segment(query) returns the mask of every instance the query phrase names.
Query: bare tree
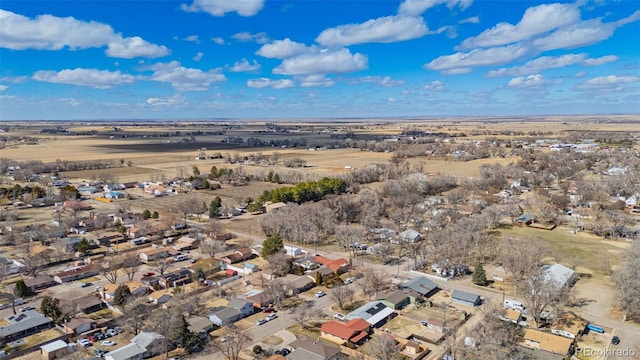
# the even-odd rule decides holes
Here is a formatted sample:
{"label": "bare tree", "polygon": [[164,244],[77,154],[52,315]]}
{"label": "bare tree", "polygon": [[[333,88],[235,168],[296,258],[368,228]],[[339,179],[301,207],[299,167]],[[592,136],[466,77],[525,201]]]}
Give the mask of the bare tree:
{"label": "bare tree", "polygon": [[241,330],[237,328],[233,327],[227,327],[223,332],[223,338],[226,340],[223,342],[218,342],[217,346],[220,348],[223,354],[227,359],[232,360],[239,360],[241,351],[246,347],[252,342],[252,338],[247,334]]}
{"label": "bare tree", "polygon": [[618,294],[619,305],[622,311],[622,320],[626,321],[629,319],[640,319],[640,281],[637,279],[640,279],[640,242],[636,240],[632,244],[625,256],[624,261],[613,274],[613,278],[618,290]]}
{"label": "bare tree", "polygon": [[151,312],[151,308],[146,304],[145,298],[141,298],[132,302],[127,308],[123,317],[118,321],[121,321],[121,324],[130,329],[133,334],[136,335],[141,332]]}
{"label": "bare tree", "polygon": [[371,351],[371,356],[377,359],[382,360],[391,360],[396,358],[396,356],[401,356],[398,349],[396,340],[391,335],[385,334],[378,334],[372,342]]}
{"label": "bare tree", "polygon": [[140,264],[140,260],[135,253],[129,253],[124,255],[122,259],[122,268],[127,276],[128,280],[131,281],[133,280],[136,273]]}
{"label": "bare tree", "polygon": [[293,318],[295,322],[299,325],[300,329],[305,329],[307,326],[307,322],[309,321],[318,315],[318,311],[313,309],[309,304],[304,303],[293,309]]}
{"label": "bare tree", "polygon": [[118,182],[118,177],[116,176],[112,173],[107,172],[103,172],[99,174],[98,173],[97,179],[103,184],[113,184]]}
{"label": "bare tree", "polygon": [[544,314],[552,309],[554,305],[562,303],[563,297],[566,297],[570,289],[557,283],[545,273],[542,269],[540,269],[528,276],[524,283],[524,296],[528,311],[535,321],[538,327],[542,326],[544,319]]}
{"label": "bare tree", "polygon": [[354,292],[349,286],[345,285],[335,286],[329,290],[328,294],[336,303],[340,308],[340,309],[344,309],[344,307],[348,302],[353,303],[353,298]]}
{"label": "bare tree", "polygon": [[170,262],[166,261],[166,259],[158,259],[148,263],[148,265],[160,275],[162,276],[167,270],[169,268]]}
{"label": "bare tree", "polygon": [[106,263],[102,265],[102,274],[106,280],[113,284],[117,282],[118,274],[123,265],[122,259],[114,255],[112,255],[107,259]]}
{"label": "bare tree", "polygon": [[268,262],[268,268],[272,270],[274,275],[279,276],[285,276],[289,271],[291,267],[292,260],[284,253],[279,252],[274,254],[269,255],[266,259]]}
{"label": "bare tree", "polygon": [[511,237],[506,237],[501,246],[501,253],[502,265],[507,271],[511,273],[515,292],[516,292],[520,283],[530,275],[534,274],[539,268],[540,262],[545,253],[545,247],[536,241],[528,241],[524,239]]}
{"label": "bare tree", "polygon": [[335,230],[334,238],[339,246],[343,248],[345,251],[349,249],[349,246],[355,243],[364,239],[366,235],[366,231],[363,226],[351,225],[338,225]]}
{"label": "bare tree", "polygon": [[201,242],[199,248],[202,253],[207,255],[212,258],[215,258],[216,254],[224,250],[225,248],[223,241],[219,241],[211,239],[206,239]]}

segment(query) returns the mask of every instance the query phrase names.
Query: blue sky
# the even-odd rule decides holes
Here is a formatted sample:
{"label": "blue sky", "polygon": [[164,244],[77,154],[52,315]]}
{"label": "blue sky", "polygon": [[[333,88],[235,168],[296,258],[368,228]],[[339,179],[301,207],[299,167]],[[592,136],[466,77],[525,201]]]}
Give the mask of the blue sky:
{"label": "blue sky", "polygon": [[0,4],[0,119],[186,119],[221,118],[324,118],[329,117],[464,116],[640,113],[640,6],[636,0],[583,0],[576,2],[453,0],[361,1],[184,0],[180,1],[45,1],[3,0]]}

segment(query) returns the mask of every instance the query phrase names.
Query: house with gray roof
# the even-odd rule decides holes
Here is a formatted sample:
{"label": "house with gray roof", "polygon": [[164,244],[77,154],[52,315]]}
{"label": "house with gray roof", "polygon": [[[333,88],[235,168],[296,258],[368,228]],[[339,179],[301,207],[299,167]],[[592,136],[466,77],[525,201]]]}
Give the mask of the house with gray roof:
{"label": "house with gray roof", "polygon": [[551,265],[546,265],[542,266],[542,270],[546,279],[552,281],[556,286],[560,288],[565,287],[570,287],[574,285],[577,279],[573,270],[561,264],[555,264]]}
{"label": "house with gray roof", "polygon": [[130,343],[118,349],[109,352],[105,354],[104,359],[107,360],[140,360],[144,359],[144,355],[146,351],[144,347],[135,343]]}
{"label": "house with gray roof", "polygon": [[402,286],[404,288],[415,292],[426,298],[430,297],[437,293],[440,289],[437,284],[425,277],[421,276],[409,280],[403,283]]}
{"label": "house with gray roof", "polygon": [[[135,344],[145,349],[143,356],[145,358],[151,357],[165,352],[165,347],[168,343],[163,335],[153,332],[141,332],[130,340],[131,344]],[[176,348],[173,345],[172,348]]]}
{"label": "house with gray roof", "polygon": [[479,295],[474,294],[459,290],[454,290],[451,296],[454,303],[468,306],[473,307],[480,305],[481,299]]}
{"label": "house with gray roof", "polygon": [[352,320],[357,318],[361,318],[368,322],[371,326],[375,328],[379,327],[383,325],[391,318],[395,315],[394,309],[389,308],[381,301],[372,301],[360,307],[345,316],[348,320]]}
{"label": "house with gray roof", "polygon": [[244,299],[234,298],[229,303],[227,307],[221,308],[215,308],[213,313],[208,318],[216,325],[221,326],[229,324],[244,318],[253,314],[254,310],[254,306],[253,302]]}
{"label": "house with gray roof", "polygon": [[422,240],[422,236],[418,231],[411,229],[409,229],[402,232],[398,235],[399,239],[405,242],[409,242],[412,243],[417,242]]}
{"label": "house with gray roof", "polygon": [[46,317],[35,310],[30,310],[14,315],[10,316],[6,319],[7,325],[0,327],[0,343],[5,343],[17,340],[40,332],[53,327],[54,323],[52,319]]}
{"label": "house with gray roof", "polygon": [[305,337],[294,341],[290,345],[294,350],[286,356],[286,359],[293,360],[336,360],[347,359],[348,357],[341,353],[340,349],[336,346],[330,345],[320,341]]}

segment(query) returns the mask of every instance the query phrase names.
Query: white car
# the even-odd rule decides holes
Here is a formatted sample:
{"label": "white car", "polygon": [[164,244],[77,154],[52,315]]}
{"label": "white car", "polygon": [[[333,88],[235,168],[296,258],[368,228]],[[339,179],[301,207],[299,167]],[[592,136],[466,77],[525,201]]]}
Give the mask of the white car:
{"label": "white car", "polygon": [[265,324],[269,321],[265,319],[261,319],[257,321],[256,324],[258,326]]}
{"label": "white car", "polygon": [[266,317],[266,320],[269,321],[276,319],[279,316],[275,313],[272,313]]}
{"label": "white car", "polygon": [[344,284],[350,284],[352,283],[354,279],[352,277],[348,277],[350,278],[346,278],[344,281]]}
{"label": "white car", "polygon": [[104,346],[112,346],[116,344],[116,343],[110,340],[105,340],[101,342],[101,345]]}
{"label": "white car", "polygon": [[118,331],[114,329],[110,328],[108,329],[107,329],[105,333],[109,335],[110,337],[118,335]]}
{"label": "white car", "polygon": [[322,291],[319,291],[315,293],[315,297],[318,298],[320,298],[326,295],[327,294]]}
{"label": "white car", "polygon": [[77,343],[83,347],[87,347],[91,346],[91,342],[87,339],[86,338],[82,338],[77,341]]}
{"label": "white car", "polygon": [[341,321],[345,321],[346,319],[347,318],[343,315],[338,313],[337,312],[334,316],[335,319],[337,319]]}

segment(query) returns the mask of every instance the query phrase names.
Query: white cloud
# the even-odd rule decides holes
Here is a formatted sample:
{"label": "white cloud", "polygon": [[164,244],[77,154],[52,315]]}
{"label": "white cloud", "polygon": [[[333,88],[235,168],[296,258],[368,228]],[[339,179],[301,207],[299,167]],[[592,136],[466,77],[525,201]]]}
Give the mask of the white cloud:
{"label": "white cloud", "polygon": [[561,83],[562,79],[552,80],[543,79],[545,78],[540,74],[536,74],[534,75],[530,75],[526,77],[523,76],[514,78],[509,81],[508,86],[511,87],[523,88],[538,87],[546,85]]}
{"label": "white cloud", "polygon": [[607,76],[603,76],[590,79],[581,83],[577,85],[577,89],[582,90],[599,90],[618,91],[623,89],[626,84],[634,83],[638,83],[640,81],[640,77],[634,76],[623,76],[609,75]]}
{"label": "white cloud", "polygon": [[247,81],[247,86],[253,88],[266,88],[281,89],[293,87],[294,85],[293,81],[289,79],[284,79],[274,80],[266,78],[259,78],[255,79],[251,79]]}
{"label": "white cloud", "polygon": [[112,57],[129,59],[138,57],[155,58],[165,56],[171,52],[164,46],[160,46],[150,43],[140,37],[134,36],[136,37],[120,38],[115,41],[109,43],[106,52],[108,56]]}
{"label": "white cloud", "polygon": [[0,81],[14,83],[16,84],[23,83],[29,80],[30,79],[29,76],[6,76],[4,77],[0,77]]}
{"label": "white cloud", "polygon": [[238,13],[238,15],[247,17],[255,15],[264,7],[264,0],[194,0],[192,5],[182,4],[181,8],[187,12],[205,12],[215,16],[223,16],[227,13],[234,12]]}
{"label": "white cloud", "polygon": [[177,105],[185,103],[185,98],[181,95],[176,94],[170,97],[158,98],[160,97],[149,97],[145,102],[146,105],[154,107],[169,106]]}
{"label": "white cloud", "polygon": [[368,67],[368,57],[359,53],[352,54],[348,49],[328,50],[325,49],[317,53],[309,53],[286,59],[277,67],[273,69],[273,73],[289,75],[337,74],[342,73],[348,73],[363,70]]}
{"label": "white cloud", "polygon": [[506,76],[516,76],[542,72],[543,70],[563,67],[575,64],[580,64],[584,66],[595,66],[604,64],[610,62],[617,61],[618,57],[613,55],[609,55],[597,58],[587,58],[587,53],[581,53],[577,54],[567,54],[555,57],[553,56],[543,56],[527,62],[523,65],[509,68],[503,68],[496,70],[492,70],[487,73],[487,77],[492,78]]}
{"label": "white cloud", "polygon": [[472,17],[466,18],[459,21],[460,24],[469,23],[478,24],[480,23],[480,19],[479,16],[474,16]]}
{"label": "white cloud", "polygon": [[519,23],[515,25],[503,22],[498,24],[475,37],[467,38],[457,49],[464,50],[480,47],[491,47],[509,44],[530,39],[558,28],[574,24],[580,21],[580,10],[574,4],[545,4],[528,8]]}
{"label": "white cloud", "polygon": [[319,44],[324,46],[331,47],[350,46],[348,45],[367,43],[389,43],[419,38],[428,33],[427,27],[422,17],[394,16],[383,17],[369,20],[363,23],[342,25],[322,31],[315,40]]}
{"label": "white cloud", "polygon": [[244,31],[246,32],[240,32],[233,35],[231,37],[236,40],[240,42],[245,42],[254,41],[259,44],[265,44],[270,41],[265,32],[261,32],[254,34]]}
{"label": "white cloud", "polygon": [[607,39],[612,36],[616,29],[621,26],[640,20],[640,11],[636,11],[630,16],[614,22],[602,23],[601,19],[593,19],[585,21],[566,27],[557,30],[545,37],[534,40],[533,45],[541,51],[547,51],[559,49],[565,49],[576,48],[594,44]]}
{"label": "white cloud", "polygon": [[477,49],[467,52],[460,52],[450,55],[441,56],[424,65],[425,69],[436,70],[448,74],[456,74],[467,73],[471,71],[471,67],[478,66],[487,66],[504,64],[521,58],[529,53],[529,48],[521,43],[511,45],[486,49]]}
{"label": "white cloud", "polygon": [[398,13],[402,15],[414,16],[418,16],[424,13],[428,9],[438,5],[446,3],[449,8],[452,8],[457,6],[463,10],[472,4],[472,0],[406,0],[400,5]]}
{"label": "white cloud", "polygon": [[0,84],[0,91],[4,91],[8,89],[8,86]]}
{"label": "white cloud", "polygon": [[212,37],[211,40],[212,41],[217,44],[219,45],[223,45],[225,44],[225,40],[223,38],[219,37]]}
{"label": "white cloud", "polygon": [[312,48],[308,47],[304,44],[292,41],[288,37],[283,40],[276,40],[268,44],[263,45],[255,54],[268,58],[284,59],[295,56],[305,53],[309,52]]}
{"label": "white cloud", "polygon": [[82,86],[86,86],[101,89],[106,89],[117,85],[128,84],[135,82],[134,76],[127,74],[123,74],[119,71],[112,71],[92,69],[77,68],[75,69],[66,69],[58,72],[54,71],[40,70],[35,73],[32,78],[37,81],[62,84],[68,84]]}
{"label": "white cloud", "polygon": [[200,43],[200,40],[198,35],[190,35],[181,40],[191,42]]}
{"label": "white cloud", "polygon": [[161,82],[165,82],[170,83],[172,87],[178,91],[206,91],[212,82],[219,82],[226,81],[225,75],[221,73],[221,69],[211,69],[207,71],[203,71],[199,69],[191,68],[186,68],[180,65],[179,61],[173,61],[169,63],[158,63],[148,67],[154,73],[146,79]]}
{"label": "white cloud", "polygon": [[198,62],[202,59],[203,55],[203,53],[202,52],[198,52],[192,59],[196,62]]}
{"label": "white cloud", "polygon": [[309,75],[307,76],[303,76],[296,78],[300,83],[300,87],[325,87],[332,86],[336,83],[332,79],[328,78],[323,75]]}
{"label": "white cloud", "polygon": [[142,57],[154,58],[168,55],[170,51],[164,46],[152,44],[137,36],[124,38],[119,33],[115,33],[111,26],[94,21],[88,22],[78,20],[72,17],[62,18],[47,14],[38,16],[33,19],[8,11],[0,9],[0,47],[16,50],[34,49],[39,50],[60,50],[67,47],[73,50],[108,46],[106,52],[108,56],[125,58]]}
{"label": "white cloud", "polygon": [[443,85],[442,81],[436,80],[434,81],[431,82],[431,83],[424,86],[424,89],[436,92],[444,90],[444,83]]}
{"label": "white cloud", "polygon": [[240,60],[235,62],[234,64],[229,70],[233,72],[250,72],[259,70],[261,68],[260,63],[259,65],[255,59],[251,64],[248,60],[244,58]]}
{"label": "white cloud", "polygon": [[355,78],[348,81],[352,84],[367,83],[373,83],[377,84],[381,86],[388,87],[398,86],[404,84],[404,80],[394,80],[388,76],[384,77],[376,76],[367,76],[363,77]]}

